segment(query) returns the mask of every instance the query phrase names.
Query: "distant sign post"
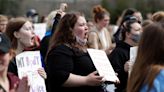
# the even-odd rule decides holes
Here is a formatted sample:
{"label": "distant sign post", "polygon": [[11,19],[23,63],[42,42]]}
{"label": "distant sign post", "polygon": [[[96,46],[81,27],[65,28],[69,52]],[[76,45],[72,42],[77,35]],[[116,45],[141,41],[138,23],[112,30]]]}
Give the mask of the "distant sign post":
{"label": "distant sign post", "polygon": [[16,63],[17,65],[19,78],[22,79],[23,76],[28,76],[30,88],[30,92],[46,92],[45,82],[43,78],[40,76],[38,72],[37,73],[38,68],[41,68],[42,67],[40,53],[39,51],[28,51],[24,52],[16,56]]}

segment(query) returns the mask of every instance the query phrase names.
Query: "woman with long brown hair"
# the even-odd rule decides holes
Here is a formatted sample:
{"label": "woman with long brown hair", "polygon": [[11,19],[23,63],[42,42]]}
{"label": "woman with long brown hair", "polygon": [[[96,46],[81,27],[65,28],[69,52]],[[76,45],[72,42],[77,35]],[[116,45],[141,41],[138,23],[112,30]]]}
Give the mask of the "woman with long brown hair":
{"label": "woman with long brown hair", "polygon": [[46,61],[47,65],[47,69],[48,91],[51,92],[100,92],[102,91],[101,84],[103,83],[102,76],[97,75],[97,73],[92,61],[87,52],[86,47],[88,29],[86,21],[84,16],[79,13],[67,13],[60,21],[56,31],[55,32],[52,37],[50,43]]}
{"label": "woman with long brown hair", "polygon": [[[18,75],[17,67],[16,65],[15,56],[23,52],[26,48],[31,47],[36,47],[37,43],[38,43],[35,38],[36,34],[35,36],[33,24],[28,20],[27,19],[22,17],[17,17],[19,18],[14,18],[10,20],[7,26],[6,30],[6,34],[9,38],[11,41],[11,48],[12,48],[14,52],[14,56],[12,57],[14,57],[10,63],[8,70],[10,72],[15,73],[13,74]],[[46,78],[46,73],[44,69],[43,68],[39,68],[38,71],[40,75],[44,78]]]}
{"label": "woman with long brown hair", "polygon": [[137,57],[135,62],[129,79],[128,82],[127,92],[164,92],[164,84],[163,86],[164,80],[164,59],[163,55],[164,51],[164,25],[163,25],[160,23],[153,23],[148,25],[144,28],[144,29],[139,45]]}

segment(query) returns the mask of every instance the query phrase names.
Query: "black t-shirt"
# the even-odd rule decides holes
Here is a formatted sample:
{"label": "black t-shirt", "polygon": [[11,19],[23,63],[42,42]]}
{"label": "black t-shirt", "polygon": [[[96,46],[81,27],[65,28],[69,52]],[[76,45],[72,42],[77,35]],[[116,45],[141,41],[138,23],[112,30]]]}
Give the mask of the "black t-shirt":
{"label": "black t-shirt", "polygon": [[113,68],[114,68],[115,72],[118,73],[118,77],[120,81],[120,84],[116,85],[117,89],[116,88],[116,92],[125,92],[127,83],[128,75],[128,73],[124,71],[124,66],[125,62],[129,60],[130,48],[131,46],[128,44],[122,41],[121,41],[116,44],[116,48],[114,49],[110,55],[108,55],[108,57],[111,63]]}
{"label": "black t-shirt", "polygon": [[10,72],[16,75],[17,77],[18,75],[18,71],[16,63],[16,61],[15,57],[10,61],[8,69],[8,72]]}
{"label": "black t-shirt", "polygon": [[72,73],[78,75],[85,76],[96,70],[90,57],[88,53],[83,53],[77,54],[70,48],[65,45],[61,45],[54,48],[54,49],[49,52],[47,59],[47,65],[48,83],[48,88],[49,92],[100,92],[101,90],[101,86],[92,87],[90,86],[72,87],[64,87],[62,86],[64,82],[68,79],[70,73]]}

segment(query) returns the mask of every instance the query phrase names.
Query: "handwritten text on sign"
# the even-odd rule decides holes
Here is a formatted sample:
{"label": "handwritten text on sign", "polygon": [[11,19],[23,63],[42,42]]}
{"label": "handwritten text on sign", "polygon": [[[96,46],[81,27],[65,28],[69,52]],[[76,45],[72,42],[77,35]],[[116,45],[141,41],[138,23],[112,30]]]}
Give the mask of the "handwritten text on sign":
{"label": "handwritten text on sign", "polygon": [[16,61],[18,69],[18,74],[20,79],[24,76],[28,76],[30,88],[30,92],[46,92],[45,82],[43,78],[38,74],[37,70],[42,67],[40,53],[39,51],[27,51],[25,52],[24,52],[16,56]]}

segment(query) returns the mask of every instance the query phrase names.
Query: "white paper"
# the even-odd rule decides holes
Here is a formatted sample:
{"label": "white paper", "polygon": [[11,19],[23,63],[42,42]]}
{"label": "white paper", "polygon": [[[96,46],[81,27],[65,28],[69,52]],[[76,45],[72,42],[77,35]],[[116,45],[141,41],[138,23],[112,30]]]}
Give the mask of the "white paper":
{"label": "white paper", "polygon": [[36,23],[38,24],[34,24],[34,32],[38,37],[39,35],[39,37],[41,41],[44,36],[45,36],[46,30],[46,23]]}
{"label": "white paper", "polygon": [[93,62],[93,63],[95,66],[97,70],[101,77],[102,75],[105,79],[107,81],[115,82],[119,80],[115,73],[111,64],[106,54],[103,50],[91,49],[87,49],[90,56]]}
{"label": "white paper", "polygon": [[18,75],[21,80],[23,78],[21,77],[27,76],[28,78],[29,83],[30,87],[30,92],[46,92],[45,82],[43,78],[40,76],[38,72],[37,73],[38,68],[41,68],[42,67],[40,53],[39,51],[26,51],[16,56],[16,62],[18,70]]}
{"label": "white paper", "polygon": [[129,76],[130,76],[132,69],[134,63],[136,59],[138,48],[138,46],[134,46],[136,47],[131,47],[130,50],[130,60],[131,64],[130,68],[128,72],[129,72]]}
{"label": "white paper", "polygon": [[138,47],[136,45],[135,47],[131,47],[130,50],[130,62],[134,63],[136,59]]}

